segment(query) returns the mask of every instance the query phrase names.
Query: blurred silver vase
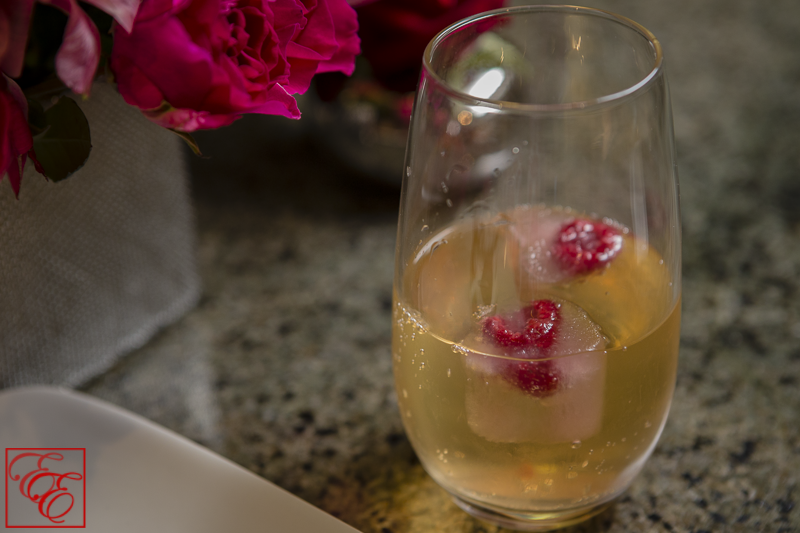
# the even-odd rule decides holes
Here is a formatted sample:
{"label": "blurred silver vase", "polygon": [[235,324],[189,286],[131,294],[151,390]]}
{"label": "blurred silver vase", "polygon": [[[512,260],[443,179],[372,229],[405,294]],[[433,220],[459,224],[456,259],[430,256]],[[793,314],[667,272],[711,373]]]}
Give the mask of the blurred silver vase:
{"label": "blurred silver vase", "polygon": [[384,88],[372,79],[357,79],[349,81],[333,101],[324,102],[311,91],[308,96],[312,120],[312,133],[316,144],[346,166],[364,178],[396,188],[400,188],[410,118],[414,93],[398,93]]}

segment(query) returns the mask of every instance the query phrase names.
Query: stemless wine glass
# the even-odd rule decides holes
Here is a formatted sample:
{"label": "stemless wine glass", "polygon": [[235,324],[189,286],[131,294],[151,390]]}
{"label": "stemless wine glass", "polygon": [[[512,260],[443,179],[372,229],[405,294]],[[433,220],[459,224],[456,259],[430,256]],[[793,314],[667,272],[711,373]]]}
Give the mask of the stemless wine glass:
{"label": "stemless wine glass", "polygon": [[522,530],[549,529],[575,523],[601,511],[630,484],[653,449],[666,420],[676,377],[680,314],[680,223],[669,94],[660,44],[648,30],[626,18],[598,10],[565,6],[529,6],[488,12],[463,20],[440,33],[426,48],[408,144],[399,225],[394,288],[393,362],[399,406],[406,431],[426,471],[470,514],[495,524]]}

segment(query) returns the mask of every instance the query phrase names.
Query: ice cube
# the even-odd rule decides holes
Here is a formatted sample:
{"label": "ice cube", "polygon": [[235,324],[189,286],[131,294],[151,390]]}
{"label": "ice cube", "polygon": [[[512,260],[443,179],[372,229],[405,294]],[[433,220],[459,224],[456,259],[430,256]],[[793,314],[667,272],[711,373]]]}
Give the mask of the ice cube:
{"label": "ice cube", "polygon": [[[541,363],[543,371],[552,372],[558,379],[557,387],[552,391],[525,390],[512,377],[516,365],[529,365],[543,355],[519,350],[506,352],[506,357],[485,354],[502,354],[487,336],[477,332],[466,344],[471,348],[465,357],[468,379],[465,400],[468,424],[475,433],[493,442],[520,443],[524,442],[550,444],[585,439],[598,432],[601,427],[605,384],[606,355],[603,350],[606,341],[599,328],[580,308],[568,302],[560,301],[561,318],[556,340],[545,356],[553,359]],[[509,355],[526,360],[508,359]]]}
{"label": "ice cube", "polygon": [[517,279],[526,279],[535,283],[558,283],[572,276],[557,263],[551,248],[559,236],[562,226],[573,217],[565,212],[542,208],[529,208],[515,211],[510,219],[509,230],[511,235],[510,244],[512,262],[517,270],[516,275]]}
{"label": "ice cube", "polygon": [[420,272],[417,284],[408,288],[411,304],[416,307],[425,318],[431,330],[446,338],[455,338],[463,333],[468,326],[472,305],[470,292],[466,291],[456,291],[451,288],[469,286],[470,280],[468,270],[457,267],[468,259],[467,250],[457,244],[460,235],[451,227],[433,236],[420,250],[413,260]]}

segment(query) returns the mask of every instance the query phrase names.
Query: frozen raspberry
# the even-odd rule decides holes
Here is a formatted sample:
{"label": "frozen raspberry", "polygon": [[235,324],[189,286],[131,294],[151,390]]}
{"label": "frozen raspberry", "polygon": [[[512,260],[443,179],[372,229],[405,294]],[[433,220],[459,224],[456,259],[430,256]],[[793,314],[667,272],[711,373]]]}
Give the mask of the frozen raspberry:
{"label": "frozen raspberry", "polygon": [[[464,340],[464,357],[467,380],[465,387],[465,408],[467,424],[474,433],[490,442],[560,444],[587,439],[601,430],[605,406],[607,356],[604,352],[607,341],[598,325],[576,304],[555,298],[526,302],[514,310],[480,320]],[[551,246],[564,220],[555,225],[546,246]],[[526,346],[504,346],[500,343],[508,338],[514,342],[531,343]],[[549,332],[553,332],[552,341],[549,345]],[[553,268],[563,272],[554,262]]]}
{"label": "frozen raspberry", "polygon": [[562,227],[553,248],[553,254],[563,269],[573,274],[585,274],[605,266],[618,254],[622,247],[622,237],[619,231],[613,227],[603,223],[585,219],[576,219]]}
{"label": "frozen raspberry", "polygon": [[555,339],[557,333],[560,316],[557,304],[551,300],[535,300],[530,305],[523,309],[523,313],[527,320],[525,330],[525,337],[529,341],[529,345],[533,346],[541,350],[545,350],[551,347]]}
{"label": "frozen raspberry", "polygon": [[[522,358],[543,357],[554,343],[561,318],[558,304],[550,300],[535,300],[518,312],[508,317],[495,316],[489,317],[483,322],[483,331],[495,344],[512,349],[509,355]],[[558,387],[559,378],[552,361],[533,360],[529,361],[506,361],[503,365],[503,374],[505,379],[527,393],[537,397],[543,397],[552,394]],[[510,324],[515,324],[519,326],[517,330]]]}
{"label": "frozen raspberry", "polygon": [[[543,351],[551,347],[554,341],[560,316],[557,304],[550,300],[536,300],[514,315],[507,318],[495,315],[487,318],[483,324],[483,331],[498,345],[509,348],[535,348]],[[520,328],[516,330],[509,322],[519,324]]]}
{"label": "frozen raspberry", "polygon": [[504,373],[504,378],[525,392],[536,397],[542,398],[552,394],[557,390],[559,382],[559,375],[552,360],[545,360],[535,361],[509,361]]}
{"label": "frozen raspberry", "polygon": [[493,316],[486,319],[483,326],[483,331],[497,344],[504,347],[514,347],[523,348],[529,345],[528,340],[522,332],[518,332],[513,331],[509,328],[505,319],[499,316]]}

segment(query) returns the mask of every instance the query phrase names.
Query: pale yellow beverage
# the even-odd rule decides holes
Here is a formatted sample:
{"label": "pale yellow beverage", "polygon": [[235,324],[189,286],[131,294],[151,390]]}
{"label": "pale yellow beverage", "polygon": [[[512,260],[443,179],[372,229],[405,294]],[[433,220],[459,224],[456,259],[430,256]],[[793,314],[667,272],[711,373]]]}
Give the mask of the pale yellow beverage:
{"label": "pale yellow beverage", "polygon": [[[551,241],[574,219],[597,220],[559,208],[523,207],[496,217],[463,220],[424,240],[395,286],[393,360],[399,406],[407,432],[424,467],[439,484],[462,499],[509,515],[575,509],[607,502],[625,489],[641,468],[663,428],[674,388],[679,339],[680,301],[675,276],[653,248],[631,236],[626,228],[604,220],[617,236],[614,256],[595,269],[577,272],[554,260]],[[501,316],[509,325],[521,312],[528,313],[532,302],[547,302],[559,312],[556,335],[546,349],[512,348],[498,344],[511,334],[512,326],[503,335],[492,333],[487,322]]]}

